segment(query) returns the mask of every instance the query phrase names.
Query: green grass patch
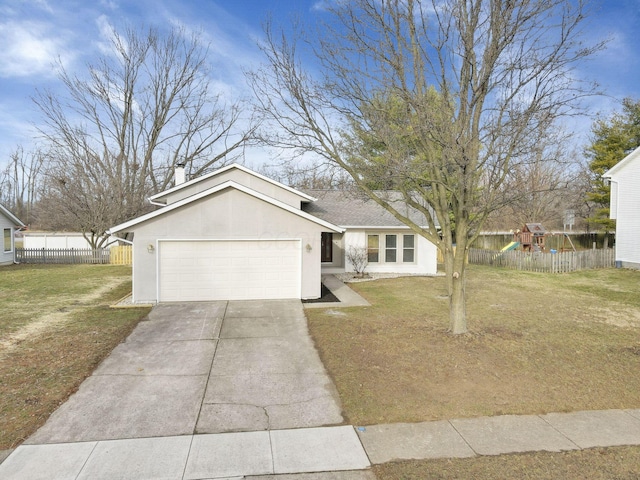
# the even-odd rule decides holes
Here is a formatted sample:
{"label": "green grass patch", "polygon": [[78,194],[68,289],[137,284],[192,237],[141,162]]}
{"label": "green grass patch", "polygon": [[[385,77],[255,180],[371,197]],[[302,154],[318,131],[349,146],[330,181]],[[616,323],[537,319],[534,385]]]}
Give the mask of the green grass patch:
{"label": "green grass patch", "polygon": [[35,317],[71,308],[78,305],[80,296],[89,294],[97,289],[111,284],[114,288],[131,278],[131,268],[127,266],[87,265],[14,265],[0,268],[0,336],[15,330],[32,321]]}
{"label": "green grass patch", "polygon": [[111,351],[114,347],[122,341],[148,312],[149,308],[113,309],[108,306],[131,291],[130,267],[78,265],[70,266],[43,266],[27,265],[11,267],[2,271],[1,281],[3,294],[0,300],[0,367],[0,449],[14,448],[45,422],[49,415],[75,391],[80,384]]}

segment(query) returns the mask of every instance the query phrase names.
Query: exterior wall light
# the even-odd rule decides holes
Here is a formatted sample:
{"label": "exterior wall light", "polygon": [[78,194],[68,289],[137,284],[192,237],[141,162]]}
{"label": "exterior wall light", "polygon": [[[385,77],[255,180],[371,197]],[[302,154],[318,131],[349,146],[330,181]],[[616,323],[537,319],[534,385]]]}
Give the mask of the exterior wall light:
{"label": "exterior wall light", "polygon": [[153,244],[149,244],[148,243],[147,248],[148,253],[154,253],[155,249],[154,245]]}
{"label": "exterior wall light", "polygon": [[305,245],[307,246],[305,247],[307,252],[311,252],[312,248],[312,247],[309,243]]}

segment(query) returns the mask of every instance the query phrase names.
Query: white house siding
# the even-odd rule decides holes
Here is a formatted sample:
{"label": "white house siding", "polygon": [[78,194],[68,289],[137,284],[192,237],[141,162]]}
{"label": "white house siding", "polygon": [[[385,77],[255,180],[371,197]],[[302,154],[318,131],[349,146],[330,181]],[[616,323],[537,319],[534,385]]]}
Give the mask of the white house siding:
{"label": "white house siding", "polygon": [[137,303],[156,302],[158,281],[157,274],[157,258],[160,245],[163,241],[226,240],[299,240],[301,245],[301,298],[318,298],[320,294],[320,237],[324,228],[319,225],[238,190],[229,188],[132,227],[134,235],[133,301]]}
{"label": "white house siding", "polygon": [[616,219],[617,217],[618,194],[618,185],[615,181],[610,184],[610,219]]}
{"label": "white house siding", "polygon": [[[342,245],[344,252],[348,252],[350,247],[367,248],[367,235],[372,234],[379,235],[381,243],[379,262],[368,264],[365,271],[371,273],[401,273],[410,274],[433,275],[437,274],[437,253],[435,245],[424,238],[408,229],[370,229],[349,229],[343,234]],[[399,243],[401,235],[414,234],[414,262],[410,263],[402,262],[402,248],[397,249],[397,262],[384,262],[384,236],[390,234],[397,235]],[[323,273],[354,272],[353,266],[345,257],[344,266],[323,266]],[[334,249],[334,256],[337,254]]]}
{"label": "white house siding", "polygon": [[[14,230],[15,224],[11,220],[6,217],[0,212],[0,265],[12,264],[14,260]],[[11,232],[10,239],[11,244],[6,246],[9,251],[5,252],[4,235],[4,230],[9,228]]]}
{"label": "white house siding", "polygon": [[612,213],[611,217],[616,219],[616,261],[621,262],[621,266],[629,268],[640,268],[640,155],[619,170],[612,178]]}

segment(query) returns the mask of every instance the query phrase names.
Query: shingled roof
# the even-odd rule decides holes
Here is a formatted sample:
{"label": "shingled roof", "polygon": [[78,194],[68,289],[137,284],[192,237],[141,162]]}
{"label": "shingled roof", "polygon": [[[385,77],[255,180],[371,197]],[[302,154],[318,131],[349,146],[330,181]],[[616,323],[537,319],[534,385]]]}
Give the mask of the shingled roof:
{"label": "shingled roof", "polygon": [[[317,201],[302,205],[303,210],[310,214],[328,222],[344,227],[405,227],[405,225],[386,210],[362,193],[357,191],[333,190],[308,190],[307,193],[317,198]],[[428,226],[424,214],[404,204],[400,192],[382,192],[383,198],[387,198],[390,203],[394,204],[400,213],[406,213],[412,221],[421,226]]]}

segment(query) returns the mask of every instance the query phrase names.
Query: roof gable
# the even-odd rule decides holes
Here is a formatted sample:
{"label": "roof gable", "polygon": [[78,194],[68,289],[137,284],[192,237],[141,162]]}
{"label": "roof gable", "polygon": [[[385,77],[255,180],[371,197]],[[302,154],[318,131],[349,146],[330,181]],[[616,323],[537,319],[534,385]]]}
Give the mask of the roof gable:
{"label": "roof gable", "polygon": [[[198,185],[209,182],[216,177],[235,170],[242,172],[266,183],[289,194],[297,195],[299,202],[308,202],[316,200],[307,194],[269,178],[237,163],[233,163],[208,174],[196,178],[149,197],[149,200],[154,203],[165,201],[174,196],[179,196],[182,192],[185,197],[197,193]],[[191,189],[194,193],[186,193]]]}
{"label": "roof gable", "polygon": [[525,223],[525,227],[523,230],[536,234],[545,234],[546,232],[545,228],[543,227],[541,223]]}
{"label": "roof gable", "polygon": [[0,214],[2,214],[12,222],[16,224],[16,226],[24,227],[26,225],[14,215],[6,208],[2,205],[0,203]]}
{"label": "roof gable", "polygon": [[229,188],[235,189],[249,195],[280,208],[305,219],[320,225],[332,231],[340,233],[344,231],[343,229],[322,219],[316,217],[280,201],[232,181],[228,181],[221,184],[163,207],[153,212],[139,217],[111,228],[108,233],[112,234],[124,231],[142,223],[148,221],[191,203]]}
{"label": "roof gable", "polygon": [[638,147],[610,169],[601,176],[607,178],[613,178],[618,175],[620,171],[627,167],[629,165],[636,161],[640,161],[640,147]]}

